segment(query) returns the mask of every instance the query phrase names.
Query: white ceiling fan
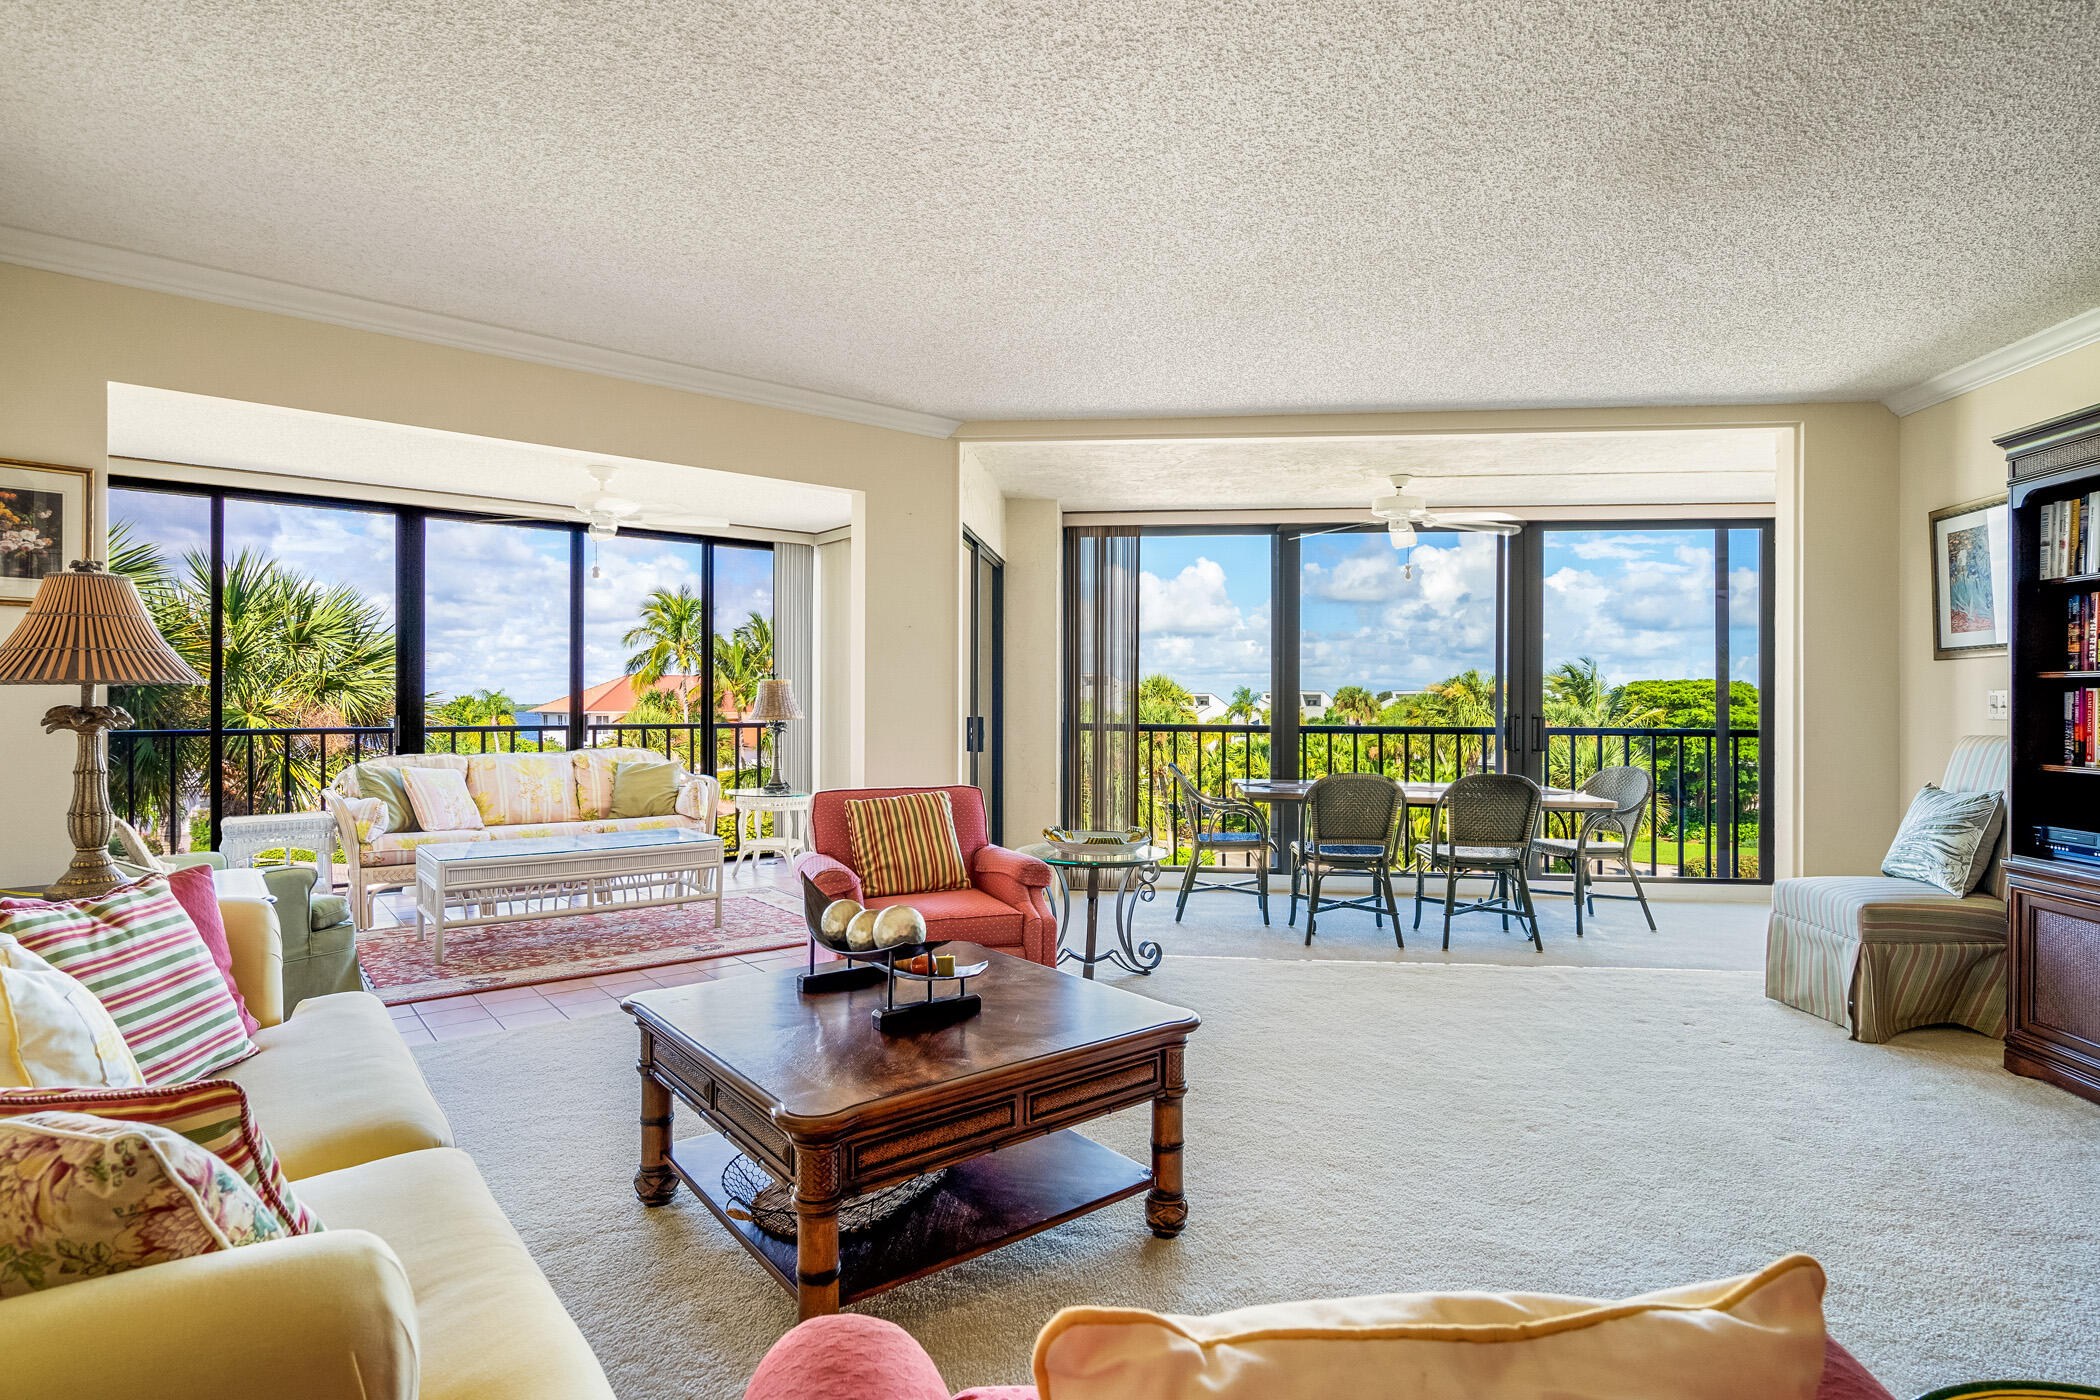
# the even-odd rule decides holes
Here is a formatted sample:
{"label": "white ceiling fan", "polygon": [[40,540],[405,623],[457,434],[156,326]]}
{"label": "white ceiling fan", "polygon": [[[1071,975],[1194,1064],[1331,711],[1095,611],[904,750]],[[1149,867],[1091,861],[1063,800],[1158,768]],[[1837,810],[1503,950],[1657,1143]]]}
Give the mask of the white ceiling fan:
{"label": "white ceiling fan", "polygon": [[[1370,515],[1386,524],[1390,543],[1404,555],[1416,545],[1418,531],[1448,531],[1482,533],[1507,537],[1520,533],[1524,524],[1515,516],[1493,511],[1434,511],[1425,498],[1408,490],[1415,478],[1406,474],[1394,474],[1387,478],[1391,491],[1373,496],[1369,506]],[[1324,534],[1361,528],[1351,525],[1305,533]],[[1404,560],[1403,577],[1411,578],[1411,560]]]}
{"label": "white ceiling fan", "polygon": [[[597,541],[614,538],[623,527],[645,525],[640,519],[645,510],[642,504],[612,491],[610,482],[619,468],[614,464],[592,463],[583,468],[595,484],[574,503],[575,519],[586,525],[588,534]],[[725,519],[680,516],[675,528],[681,530],[720,528],[730,523]],[[496,523],[545,523],[545,517],[529,516],[492,517]]]}

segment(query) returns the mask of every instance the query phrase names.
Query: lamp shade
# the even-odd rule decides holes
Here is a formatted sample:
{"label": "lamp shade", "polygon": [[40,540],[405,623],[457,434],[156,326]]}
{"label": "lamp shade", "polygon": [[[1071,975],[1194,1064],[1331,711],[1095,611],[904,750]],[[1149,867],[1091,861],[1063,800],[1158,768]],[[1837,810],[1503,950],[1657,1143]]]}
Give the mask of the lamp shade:
{"label": "lamp shade", "polygon": [[0,647],[0,684],[202,685],[207,683],[168,645],[150,619],[130,578],[107,572],[98,561],[78,561],[65,572],[44,576],[25,616]]}
{"label": "lamp shade", "polygon": [[790,681],[783,679],[763,679],[759,681],[754,708],[745,718],[751,721],[772,723],[803,719],[803,714],[793,694]]}

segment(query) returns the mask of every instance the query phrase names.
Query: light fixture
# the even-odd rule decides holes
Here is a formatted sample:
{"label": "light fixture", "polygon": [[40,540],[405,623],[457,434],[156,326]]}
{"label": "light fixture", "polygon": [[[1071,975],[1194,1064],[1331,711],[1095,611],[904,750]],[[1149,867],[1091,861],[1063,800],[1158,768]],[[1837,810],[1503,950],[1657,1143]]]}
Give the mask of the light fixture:
{"label": "light fixture", "polygon": [[766,725],[772,731],[773,777],[761,790],[771,796],[793,793],[793,786],[784,778],[780,753],[781,734],[787,722],[804,718],[792,690],[791,683],[786,679],[768,678],[759,680],[754,707],[746,718]]}

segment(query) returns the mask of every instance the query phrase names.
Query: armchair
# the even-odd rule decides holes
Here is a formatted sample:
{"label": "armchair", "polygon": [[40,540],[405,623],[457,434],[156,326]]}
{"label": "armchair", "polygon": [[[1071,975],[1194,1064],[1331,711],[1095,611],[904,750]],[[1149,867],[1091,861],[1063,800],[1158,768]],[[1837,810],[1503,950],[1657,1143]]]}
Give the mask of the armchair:
{"label": "armchair", "polygon": [[[841,789],[815,793],[810,816],[811,851],[797,860],[796,874],[808,876],[831,899],[849,898],[875,909],[908,903],[924,917],[930,939],[971,941],[1051,967],[1057,959],[1057,922],[1046,895],[1052,873],[1045,863],[988,842],[983,793],[973,786],[951,786],[936,788]],[[943,791],[949,795],[959,846],[972,883],[969,889],[865,897],[854,863],[846,811],[847,801],[889,797],[924,791]]]}

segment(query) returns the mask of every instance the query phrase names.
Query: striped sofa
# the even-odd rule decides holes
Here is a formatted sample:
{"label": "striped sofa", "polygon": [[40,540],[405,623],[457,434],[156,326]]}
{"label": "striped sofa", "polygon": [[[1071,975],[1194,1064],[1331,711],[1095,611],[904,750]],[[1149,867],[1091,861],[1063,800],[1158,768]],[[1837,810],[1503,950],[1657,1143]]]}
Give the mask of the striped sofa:
{"label": "striped sofa", "polygon": [[[1801,878],[1779,881],[1774,888],[1766,958],[1766,996],[1847,1028],[1855,1040],[1878,1044],[1909,1028],[1954,1023],[1999,1038],[2005,1031],[2007,919],[2003,865],[2004,834],[1977,891],[1960,897],[1925,882],[1881,876]],[[2009,741],[2001,736],[1966,736],[1958,742],[1939,786],[1950,791],[2005,790],[2009,773]]]}

